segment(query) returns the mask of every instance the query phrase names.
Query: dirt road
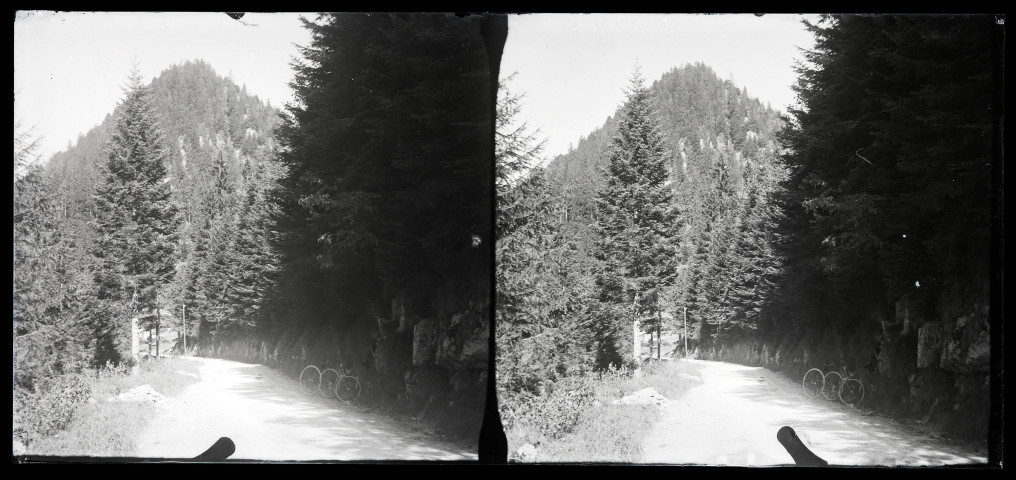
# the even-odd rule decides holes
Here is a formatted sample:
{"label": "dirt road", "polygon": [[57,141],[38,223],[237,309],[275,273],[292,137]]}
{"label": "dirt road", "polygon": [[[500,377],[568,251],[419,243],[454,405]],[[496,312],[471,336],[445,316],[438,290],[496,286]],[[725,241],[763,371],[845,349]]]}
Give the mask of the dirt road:
{"label": "dirt road", "polygon": [[300,392],[297,381],[267,367],[217,359],[188,357],[200,365],[200,381],[190,386],[178,396],[166,399],[160,406],[159,412],[137,443],[136,456],[150,458],[193,458],[223,436],[231,438],[237,449],[230,459],[285,461],[290,460],[427,460],[464,461],[477,460],[476,450],[451,443],[421,428],[413,428],[378,415],[362,412],[355,407],[319,396],[307,396]]}
{"label": "dirt road", "polygon": [[941,439],[877,416],[866,416],[856,409],[819,398],[811,399],[803,394],[800,384],[763,368],[697,360],[681,360],[695,363],[701,367],[702,384],[689,390],[684,396],[664,406],[664,416],[643,446],[643,463],[757,466],[793,464],[793,460],[776,438],[777,431],[784,425],[794,428],[809,449],[833,465],[868,466],[931,466],[987,463],[986,453],[950,444]]}

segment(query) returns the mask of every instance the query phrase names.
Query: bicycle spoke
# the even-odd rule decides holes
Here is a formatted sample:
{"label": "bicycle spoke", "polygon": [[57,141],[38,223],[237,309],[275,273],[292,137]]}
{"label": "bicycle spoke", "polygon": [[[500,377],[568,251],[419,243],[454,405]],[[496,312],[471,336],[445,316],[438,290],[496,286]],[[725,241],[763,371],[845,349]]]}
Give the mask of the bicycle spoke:
{"label": "bicycle spoke", "polygon": [[822,391],[823,397],[829,400],[834,400],[838,399],[838,394],[842,381],[842,376],[837,372],[828,372],[825,377],[825,385]]}
{"label": "bicycle spoke", "polygon": [[330,397],[335,396],[335,388],[338,383],[340,375],[335,369],[328,368],[322,372],[320,393],[326,397]]}

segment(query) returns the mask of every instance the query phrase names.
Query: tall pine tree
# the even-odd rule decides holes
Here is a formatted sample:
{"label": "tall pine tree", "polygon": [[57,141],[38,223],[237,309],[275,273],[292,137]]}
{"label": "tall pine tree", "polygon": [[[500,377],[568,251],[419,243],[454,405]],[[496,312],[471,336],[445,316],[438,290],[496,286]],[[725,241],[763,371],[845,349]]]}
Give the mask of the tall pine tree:
{"label": "tall pine tree", "polygon": [[[676,249],[672,242],[677,224],[677,213],[673,206],[668,167],[670,160],[649,91],[640,73],[636,68],[617,130],[608,150],[607,184],[598,192],[597,205],[599,239],[596,243],[597,257],[602,264],[597,280],[602,308],[600,314],[598,336],[599,367],[638,360],[639,352],[627,353],[632,343],[631,335],[639,336],[638,324],[641,320],[653,327],[658,326],[663,291],[673,281],[676,264]],[[635,334],[627,327],[636,321]]]}
{"label": "tall pine tree", "polygon": [[130,74],[113,133],[107,146],[106,182],[97,188],[95,229],[100,237],[94,252],[99,264],[96,276],[98,308],[93,311],[94,362],[101,364],[107,361],[125,361],[130,352],[130,321],[135,317],[158,318],[159,292],[173,278],[177,234],[180,223],[177,207],[171,199],[171,190],[167,178],[163,135],[154,115],[148,89],[143,83],[136,67]]}

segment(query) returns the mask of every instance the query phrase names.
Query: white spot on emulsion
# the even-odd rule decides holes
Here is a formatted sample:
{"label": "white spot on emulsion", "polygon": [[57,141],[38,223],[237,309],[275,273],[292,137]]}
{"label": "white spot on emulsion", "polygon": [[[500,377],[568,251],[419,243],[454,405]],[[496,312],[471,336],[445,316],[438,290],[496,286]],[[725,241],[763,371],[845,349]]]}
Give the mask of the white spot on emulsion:
{"label": "white spot on emulsion", "polygon": [[919,288],[920,286],[920,285],[919,281],[915,281],[915,286]]}

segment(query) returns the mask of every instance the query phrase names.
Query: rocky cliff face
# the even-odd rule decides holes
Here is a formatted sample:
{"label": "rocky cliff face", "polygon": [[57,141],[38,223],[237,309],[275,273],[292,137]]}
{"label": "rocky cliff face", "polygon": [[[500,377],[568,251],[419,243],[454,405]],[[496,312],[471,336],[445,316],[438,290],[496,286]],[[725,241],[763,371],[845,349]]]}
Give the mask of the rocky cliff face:
{"label": "rocky cliff face", "polygon": [[483,418],[489,363],[488,343],[490,331],[489,297],[480,295],[463,302],[450,298],[440,303],[436,316],[427,318],[410,318],[406,323],[400,322],[407,327],[411,323],[411,362],[401,370],[408,407],[422,416],[428,416],[438,423],[456,431],[472,432],[477,435]]}
{"label": "rocky cliff face", "polygon": [[763,366],[799,379],[810,368],[817,367],[823,370],[845,368],[865,384],[865,397],[860,407],[903,420],[928,425],[946,434],[965,441],[983,443],[987,441],[990,406],[990,330],[988,297],[954,286],[945,288],[935,301],[900,298],[889,311],[873,311],[862,324],[850,326],[827,326],[825,330],[803,334],[795,332],[767,340],[739,340],[720,343],[700,353],[700,357]]}

